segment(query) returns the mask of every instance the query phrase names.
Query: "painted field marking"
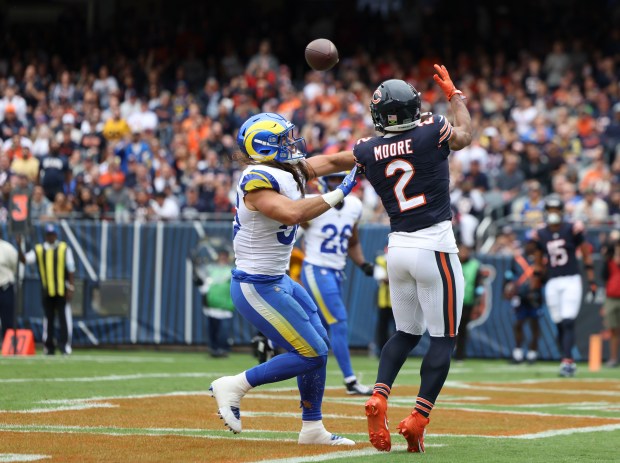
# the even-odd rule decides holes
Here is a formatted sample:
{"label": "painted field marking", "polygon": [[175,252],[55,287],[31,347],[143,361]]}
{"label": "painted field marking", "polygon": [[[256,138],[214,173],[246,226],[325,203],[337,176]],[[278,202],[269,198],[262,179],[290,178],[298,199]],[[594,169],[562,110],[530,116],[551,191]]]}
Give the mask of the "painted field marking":
{"label": "painted field marking", "polygon": [[[580,394],[584,395],[618,396],[618,391],[571,389],[551,389],[537,388],[539,389],[500,386],[486,385],[478,383],[476,384],[470,384],[462,382],[454,382],[446,381],[444,387],[451,387],[459,389],[468,389],[480,391],[518,392],[537,393],[572,395]],[[504,384],[502,383],[492,383],[495,384]],[[613,380],[607,380],[611,382]]]}
{"label": "painted field marking", "polygon": [[8,454],[0,453],[0,462],[24,462],[37,461],[47,459],[51,459],[52,457],[48,455],[28,454]]}
{"label": "painted field marking", "polygon": [[175,363],[177,359],[170,357],[130,356],[113,356],[75,355],[69,357],[55,356],[12,356],[0,357],[0,364],[9,362],[36,363],[43,362],[47,363],[52,362],[61,362],[74,363],[78,362],[99,363],[143,363],[147,362],[156,363]]}
{"label": "painted field marking", "polygon": [[[354,450],[333,452],[320,455],[296,457],[292,457],[279,459],[258,460],[250,463],[294,463],[317,462],[329,461],[334,459],[351,458],[351,457],[356,458],[366,456],[376,456],[380,455],[378,451],[374,449],[363,449],[361,450]],[[391,450],[403,451],[407,448],[405,445],[393,445]],[[443,447],[443,444],[425,444],[425,447]]]}
{"label": "painted field marking", "polygon": [[81,377],[55,378],[10,378],[0,379],[0,383],[18,383],[41,382],[87,382],[110,381],[122,381],[131,380],[154,379],[179,378],[203,378],[216,377],[222,373],[146,373],[144,374],[116,375]]}
{"label": "painted field marking", "polygon": [[92,403],[80,403],[70,404],[58,407],[50,408],[36,408],[24,410],[0,410],[0,413],[32,414],[49,413],[55,412],[72,411],[92,409],[99,408],[119,408],[119,406],[117,405],[104,402],[94,402]]}

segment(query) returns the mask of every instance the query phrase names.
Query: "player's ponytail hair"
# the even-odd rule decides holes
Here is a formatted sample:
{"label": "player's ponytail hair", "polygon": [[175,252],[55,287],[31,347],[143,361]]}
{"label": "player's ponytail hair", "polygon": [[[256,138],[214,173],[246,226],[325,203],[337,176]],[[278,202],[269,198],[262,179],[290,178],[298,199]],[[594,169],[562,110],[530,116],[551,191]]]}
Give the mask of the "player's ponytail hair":
{"label": "player's ponytail hair", "polygon": [[304,198],[305,194],[305,187],[306,183],[311,177],[310,169],[313,169],[303,159],[299,162],[295,163],[286,163],[274,161],[257,162],[239,150],[233,154],[233,160],[244,166],[253,165],[270,166],[290,173],[293,177],[298,186],[298,188]]}

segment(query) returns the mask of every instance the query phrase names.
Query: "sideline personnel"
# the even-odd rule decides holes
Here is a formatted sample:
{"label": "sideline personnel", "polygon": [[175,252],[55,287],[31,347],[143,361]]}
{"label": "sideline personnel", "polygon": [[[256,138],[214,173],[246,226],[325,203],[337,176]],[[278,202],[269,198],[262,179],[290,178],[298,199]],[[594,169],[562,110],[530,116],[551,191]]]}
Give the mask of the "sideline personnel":
{"label": "sideline personnel", "polygon": [[55,224],[45,224],[45,241],[38,244],[31,250],[24,255],[18,245],[19,258],[23,264],[37,264],[42,284],[42,303],[45,314],[43,332],[44,354],[49,355],[54,355],[56,346],[54,342],[54,323],[57,312],[60,324],[60,336],[58,340],[58,348],[63,355],[69,355],[71,352],[69,327],[71,319],[70,306],[66,303],[71,300],[74,290],[74,281],[75,263],[73,254],[66,242],[57,240],[57,230]]}

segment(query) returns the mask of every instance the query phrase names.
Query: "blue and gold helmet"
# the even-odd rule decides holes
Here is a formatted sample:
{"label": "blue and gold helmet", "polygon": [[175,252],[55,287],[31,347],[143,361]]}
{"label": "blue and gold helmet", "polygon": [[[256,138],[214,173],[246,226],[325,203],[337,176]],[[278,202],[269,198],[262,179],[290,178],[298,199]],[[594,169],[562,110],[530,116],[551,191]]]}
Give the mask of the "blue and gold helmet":
{"label": "blue and gold helmet", "polygon": [[241,151],[257,162],[264,162],[273,160],[278,162],[295,163],[306,156],[306,149],[303,137],[295,138],[293,132],[295,125],[283,117],[275,113],[261,113],[247,119],[239,130],[237,137],[237,143]]}

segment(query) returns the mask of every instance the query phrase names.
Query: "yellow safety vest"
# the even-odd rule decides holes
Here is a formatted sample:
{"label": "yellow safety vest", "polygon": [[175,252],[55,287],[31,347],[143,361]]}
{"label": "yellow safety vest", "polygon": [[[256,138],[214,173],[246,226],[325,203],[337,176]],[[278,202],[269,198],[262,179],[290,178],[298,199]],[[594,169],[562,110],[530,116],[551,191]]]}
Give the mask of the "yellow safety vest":
{"label": "yellow safety vest", "polygon": [[[382,281],[379,284],[377,299],[378,306],[380,309],[389,308],[391,307],[391,302],[389,284]],[[382,267],[387,271],[387,262],[385,256],[378,256],[376,259],[376,264]]]}
{"label": "yellow safety vest", "polygon": [[43,288],[50,297],[65,297],[65,279],[66,257],[67,244],[61,240],[55,248],[45,249],[42,244],[38,244],[34,247],[37,259],[40,276]]}

